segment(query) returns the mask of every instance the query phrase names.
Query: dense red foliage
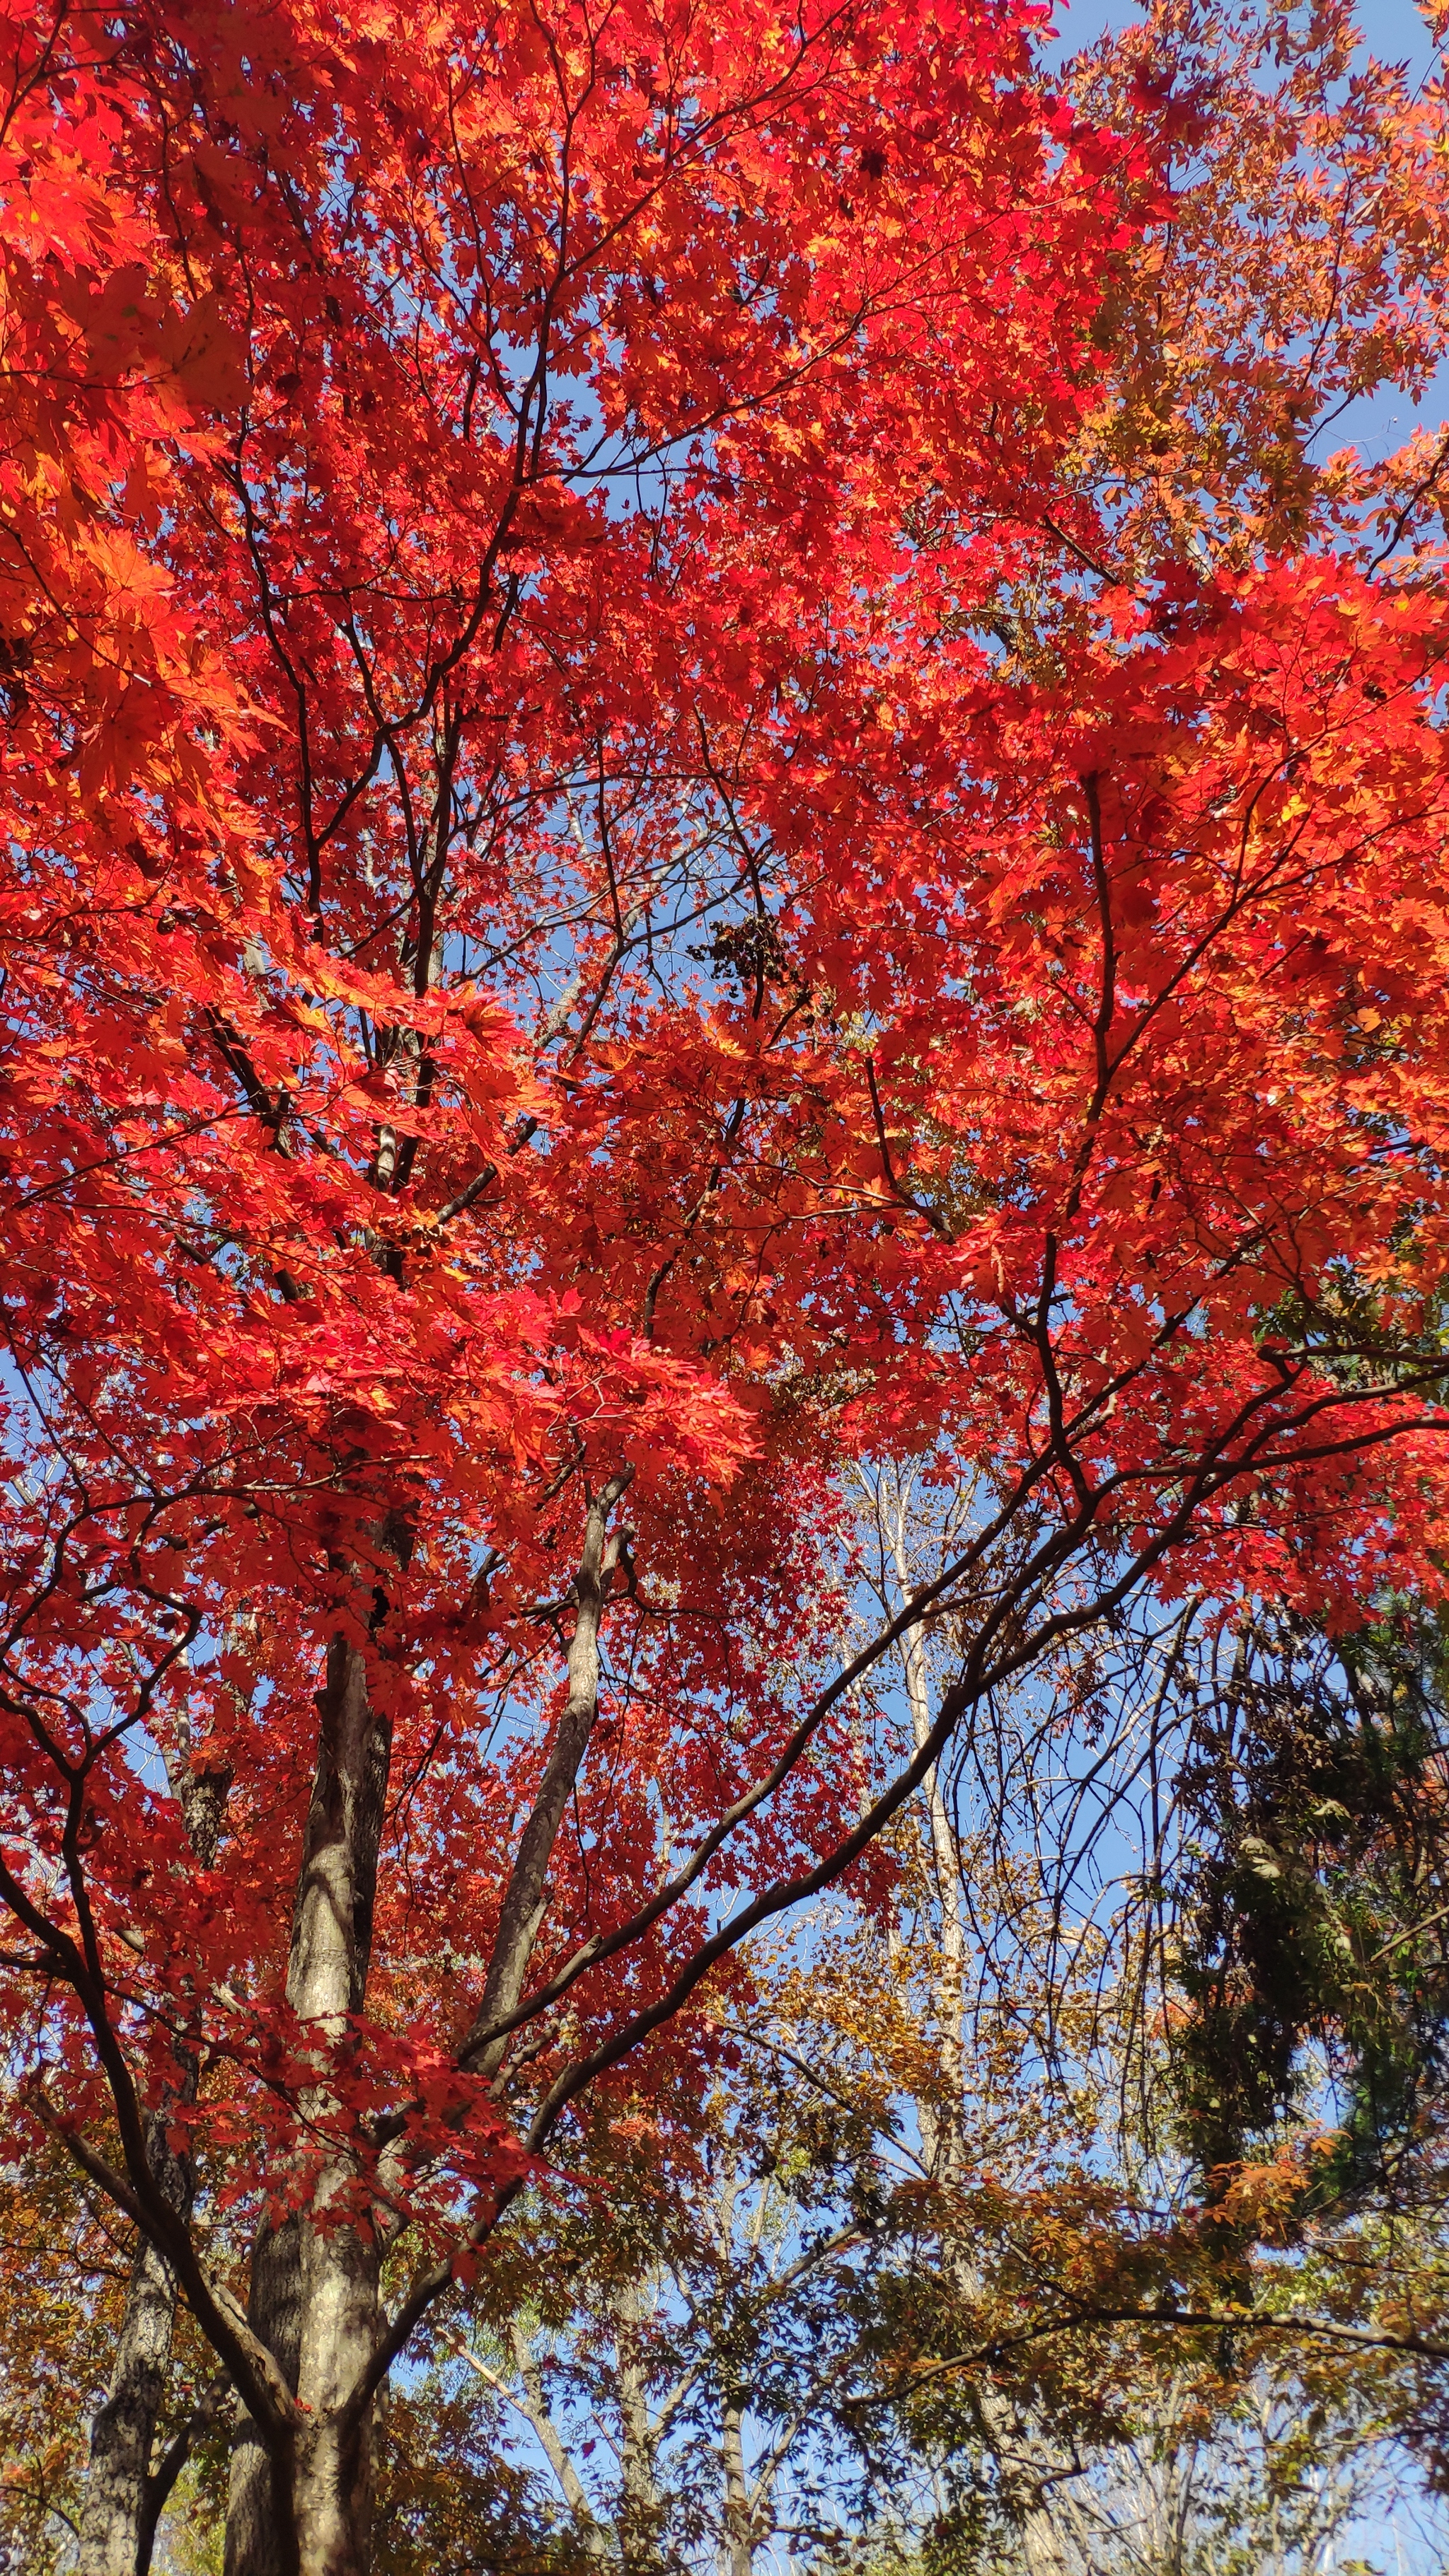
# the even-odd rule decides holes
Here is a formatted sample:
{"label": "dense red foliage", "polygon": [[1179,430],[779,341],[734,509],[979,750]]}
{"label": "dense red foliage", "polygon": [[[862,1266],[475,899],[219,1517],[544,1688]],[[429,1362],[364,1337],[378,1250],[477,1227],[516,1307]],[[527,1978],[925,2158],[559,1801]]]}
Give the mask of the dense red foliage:
{"label": "dense red foliage", "polygon": [[[1446,1532],[1435,1318],[1445,1244],[1446,760],[1435,713],[1445,610],[1432,590],[1321,549],[1165,562],[1134,589],[1093,577],[1113,530],[1065,467],[1108,382],[1101,318],[1162,189],[1174,109],[1147,89],[1132,133],[1082,122],[1033,68],[1031,5],[618,7],[154,6],[7,14],[0,581],[8,849],[3,1087],[8,1430],[3,1831],[11,2028],[94,2167],[118,2121],[132,2204],[147,2205],[143,2113],[165,2097],[205,2181],[189,2295],[249,2397],[247,2346],[205,2275],[207,2211],[326,2189],[458,2241],[571,2094],[684,1992],[726,1890],[779,1900],[856,1829],[885,1757],[839,1677],[850,1596],[849,1461],[894,1451],[981,1483],[972,1559],[957,1576],[962,1713],[1109,1594],[1264,1586],[1320,1608],[1430,1571]],[[629,1470],[629,1540],[605,1573],[605,1683],[556,1840],[529,1988],[638,1908],[752,1783],[781,1772],[678,1899],[573,1988],[524,2075],[469,2057],[495,1923],[558,1720],[587,1499]],[[283,1994],[328,1643],[363,1670],[388,1784],[365,2010],[308,2027]],[[227,1797],[220,1844],[199,1851],[178,1783]],[[1029,651],[1008,603],[1045,601]],[[671,2081],[659,2042],[627,2083]]]}

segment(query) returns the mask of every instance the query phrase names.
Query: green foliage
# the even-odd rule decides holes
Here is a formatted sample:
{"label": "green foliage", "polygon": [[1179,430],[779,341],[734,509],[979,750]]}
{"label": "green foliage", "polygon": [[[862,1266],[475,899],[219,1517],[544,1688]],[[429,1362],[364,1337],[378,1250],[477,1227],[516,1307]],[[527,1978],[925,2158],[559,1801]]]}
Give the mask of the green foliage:
{"label": "green foliage", "polygon": [[1446,1688],[1449,1641],[1442,1619],[1395,1600],[1369,1629],[1333,1642],[1285,1622],[1246,1637],[1227,1685],[1202,1710],[1183,1792],[1198,1829],[1181,1893],[1179,1980],[1187,2006],[1174,2067],[1185,2141],[1210,2193],[1288,2116],[1308,2109],[1315,2085],[1333,2147],[1318,2162],[1314,2196],[1319,2205],[1401,2188],[1423,2133],[1426,2106],[1442,2078],[1449,2032],[1449,1949],[1446,1945]]}
{"label": "green foliage", "polygon": [[155,2576],[223,2576],[224,2532],[225,2463],[219,2479],[211,2462],[187,2464],[170,2499],[157,2536],[154,2566]]}

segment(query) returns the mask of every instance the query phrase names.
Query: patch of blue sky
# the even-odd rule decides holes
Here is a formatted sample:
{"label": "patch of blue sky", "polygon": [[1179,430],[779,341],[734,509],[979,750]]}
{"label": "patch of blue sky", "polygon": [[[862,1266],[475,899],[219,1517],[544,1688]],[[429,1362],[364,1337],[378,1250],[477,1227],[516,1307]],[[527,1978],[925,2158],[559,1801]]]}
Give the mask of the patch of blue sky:
{"label": "patch of blue sky", "polygon": [[[1345,446],[1356,446],[1366,462],[1379,463],[1405,445],[1417,429],[1438,427],[1449,414],[1449,362],[1447,358],[1417,400],[1400,387],[1385,385],[1324,418],[1307,443],[1320,459]],[[1405,66],[1416,82],[1425,83],[1435,67],[1435,50],[1425,22],[1413,0],[1360,0],[1357,12],[1364,54],[1385,63]],[[1124,30],[1141,21],[1137,0],[1062,0],[1045,54],[1054,67],[1107,34]]]}

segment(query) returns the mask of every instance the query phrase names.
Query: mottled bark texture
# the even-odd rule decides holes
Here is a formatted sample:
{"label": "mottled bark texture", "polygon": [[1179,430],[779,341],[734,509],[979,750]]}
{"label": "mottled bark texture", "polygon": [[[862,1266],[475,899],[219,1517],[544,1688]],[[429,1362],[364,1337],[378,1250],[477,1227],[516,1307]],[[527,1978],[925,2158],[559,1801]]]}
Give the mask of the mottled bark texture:
{"label": "mottled bark texture", "polygon": [[[174,2278],[160,2254],[143,2237],[133,2261],[107,2396],[94,2418],[77,2559],[78,2576],[136,2576],[150,2519],[147,2509],[154,2446],[171,2353],[176,2296]],[[159,2185],[171,2205],[184,2214],[190,2199],[189,2180],[180,2161],[166,2146],[163,2121],[156,2119],[148,2132],[148,2156]]]}
{"label": "mottled bark texture", "polygon": [[[134,2256],[107,2395],[93,2422],[76,2562],[77,2576],[148,2576],[159,2512],[189,2445],[183,2436],[181,2450],[161,2464],[154,2457],[171,2353],[177,2292],[174,2276],[161,2254],[143,2237]],[[232,1776],[225,1767],[192,1767],[190,1739],[183,1726],[165,1761],[194,1858],[202,1868],[215,1861]],[[162,2197],[183,2219],[190,2216],[195,2185],[189,2162],[170,2148],[164,2107],[147,2123],[147,2159]],[[198,2075],[196,2057],[179,2043],[174,2100],[194,2102]]]}
{"label": "mottled bark texture", "polygon": [[[285,2225],[261,2230],[254,2251],[248,2319],[272,2351],[307,2413],[303,2430],[289,2445],[266,2444],[255,2425],[242,2424],[233,2453],[225,2576],[364,2576],[369,2565],[372,2491],[371,2409],[349,2419],[340,2409],[373,2354],[378,2324],[378,2249],[372,2230],[326,2223],[327,2210],[356,2185],[356,2159],[345,2150],[326,2158],[311,2178],[307,2207]],[[378,1859],[390,1759],[390,1722],[371,1702],[364,1653],[340,1634],[331,1641],[319,1707],[319,1747],[293,1916],[286,1997],[299,2022],[315,2036],[320,2058],[330,2057],[365,2001]],[[325,2079],[301,2100],[302,2119],[326,2126],[336,2109]]]}
{"label": "mottled bark texture", "polygon": [[[368,2224],[328,2222],[338,2203],[355,2202],[360,2170],[352,2152],[338,2150],[308,2173],[304,2206],[286,2227],[259,2236],[254,2255],[249,2316],[301,2402],[301,2427],[283,2444],[244,2421],[235,2443],[229,2505],[225,2576],[369,2576],[372,2562],[373,2406],[354,2402],[380,2341],[380,2234]],[[365,2003],[391,1746],[388,1719],[372,1705],[363,1651],[339,1635],[330,1647],[320,1713],[319,1753],[295,1904],[286,1995],[293,2010],[330,2058]],[[547,1902],[548,1872],[557,1835],[598,1711],[598,1629],[618,1544],[607,1540],[607,1518],[633,1472],[625,1469],[590,1503],[574,1593],[576,1609],[565,1710],[509,1877],[474,2036],[462,2054],[490,2074],[503,2066],[508,2040],[487,2038],[491,2025],[517,2006]],[[300,2102],[303,2119],[325,2131],[336,2109],[325,2078]]]}

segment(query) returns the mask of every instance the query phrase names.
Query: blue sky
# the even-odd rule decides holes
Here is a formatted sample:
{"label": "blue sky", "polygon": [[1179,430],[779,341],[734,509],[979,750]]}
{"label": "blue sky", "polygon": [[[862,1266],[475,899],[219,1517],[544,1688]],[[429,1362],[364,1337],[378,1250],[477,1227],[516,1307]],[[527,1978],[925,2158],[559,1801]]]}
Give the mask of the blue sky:
{"label": "blue sky", "polygon": [[[1430,48],[1424,24],[1411,0],[1360,0],[1358,15],[1367,43],[1381,58],[1410,61],[1420,68],[1428,67]],[[1130,0],[1071,0],[1071,4],[1059,7],[1059,25],[1068,42],[1075,45],[1088,42],[1105,29],[1130,24],[1135,12]]]}
{"label": "blue sky", "polygon": [[[1356,443],[1367,456],[1380,459],[1403,444],[1417,424],[1436,425],[1449,414],[1449,364],[1447,360],[1422,403],[1416,406],[1389,388],[1351,407],[1334,422],[1327,444],[1333,448]],[[1431,69],[1432,49],[1424,23],[1412,0],[1359,0],[1357,14],[1367,47],[1382,60],[1407,63],[1421,78]],[[1138,13],[1132,0],[1058,0],[1058,37],[1052,51],[1073,49],[1089,43],[1106,30],[1130,25]]]}

